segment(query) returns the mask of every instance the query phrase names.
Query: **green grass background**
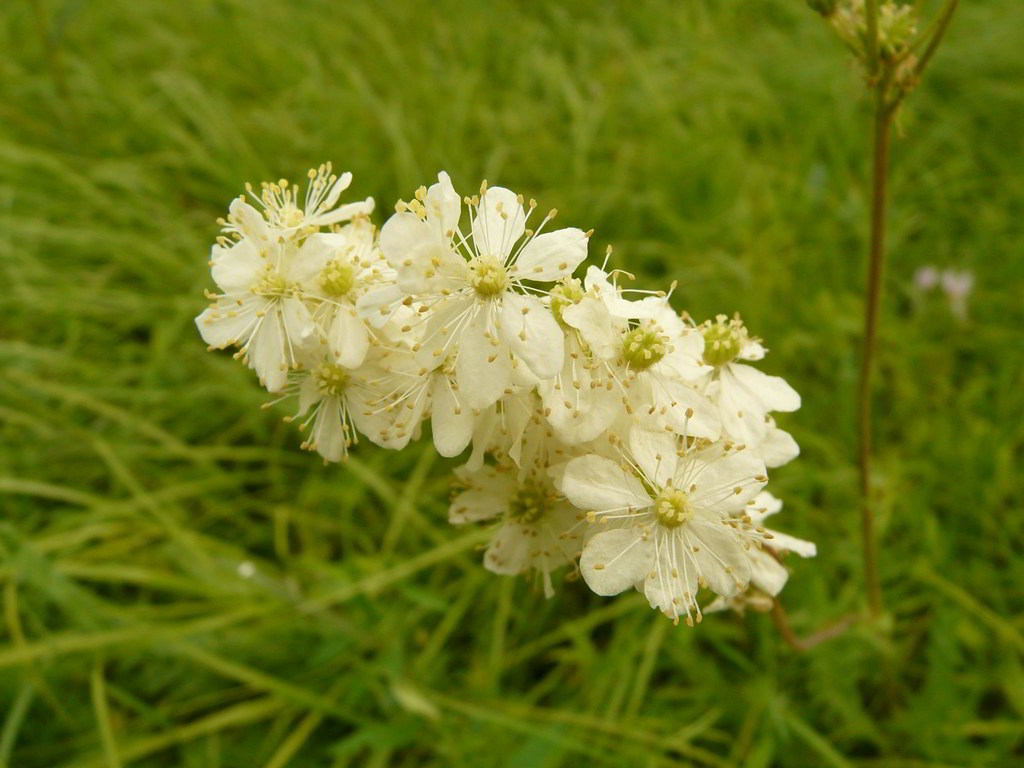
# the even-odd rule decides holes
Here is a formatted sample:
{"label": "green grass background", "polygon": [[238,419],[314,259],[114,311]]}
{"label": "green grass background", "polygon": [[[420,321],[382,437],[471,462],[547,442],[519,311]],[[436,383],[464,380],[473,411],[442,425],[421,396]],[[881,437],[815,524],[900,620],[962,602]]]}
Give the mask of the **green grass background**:
{"label": "green grass background", "polygon": [[[801,459],[774,473],[771,487],[787,504],[779,526],[819,542],[819,558],[797,563],[783,600],[801,634],[865,606],[859,555],[854,418],[864,264],[870,115],[854,67],[820,21],[795,0],[583,2],[361,2],[6,0],[0,11],[0,764],[10,768],[153,766],[200,768],[436,766],[865,766],[915,768],[1024,765],[1024,521],[1020,469],[1024,454],[1024,172],[1024,5],[1017,0],[965,0],[928,79],[903,112],[895,145],[876,418],[882,573],[889,615],[881,630],[861,627],[802,656],[785,647],[768,616],[712,616],[697,629],[675,628],[634,593],[609,601],[568,583],[548,602],[524,581],[493,576],[480,567],[479,533],[446,524],[448,463],[422,443],[398,455],[362,447],[346,466],[323,467],[265,400],[251,372],[201,344],[191,320],[203,307],[214,221],[246,181],[292,176],[328,158],[355,173],[354,195],[375,195],[380,213],[446,168],[464,191],[486,178],[558,207],[563,224],[595,228],[593,254],[614,243],[614,263],[654,286],[680,281],[675,303],[700,318],[737,309],[773,350],[763,367],[786,376],[804,396],[804,409],[781,420],[803,446]],[[940,296],[915,293],[912,273],[925,263],[974,271],[969,322],[957,323]]]}

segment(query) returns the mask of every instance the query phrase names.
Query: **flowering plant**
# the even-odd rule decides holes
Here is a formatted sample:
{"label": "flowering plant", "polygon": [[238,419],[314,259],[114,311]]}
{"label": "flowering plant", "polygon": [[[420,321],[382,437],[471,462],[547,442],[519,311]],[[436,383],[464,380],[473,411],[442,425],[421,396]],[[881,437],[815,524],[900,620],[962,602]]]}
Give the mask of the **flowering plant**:
{"label": "flowering plant", "polygon": [[551,227],[556,211],[539,217],[535,201],[485,182],[475,196],[459,197],[447,173],[402,202],[379,231],[371,224],[372,199],[337,206],[352,174],[335,175],[329,163],[309,171],[309,185],[300,208],[300,188],[282,179],[233,202],[211,255],[212,278],[221,291],[195,321],[210,349],[232,347],[278,400],[295,399],[303,446],[329,462],[343,461],[361,437],[386,449],[401,450],[429,424],[437,453],[452,458],[469,449],[468,463],[458,469],[448,518],[457,525],[486,522],[495,526],[483,563],[493,573],[533,575],[551,597],[554,571],[566,565],[600,596],[635,588],[673,621],[700,622],[702,589],[716,597],[704,609],[769,607],[789,576],[780,559],[787,551],[813,557],[815,545],[765,529],[762,520],[782,507],[765,489],[767,468],[781,466],[799,454],[794,439],[776,426],[772,413],[799,409],[801,397],[783,380],[755,368],[767,351],[736,315],[699,323],[671,308],[669,292],[622,287],[631,275],[586,262],[592,230]]}

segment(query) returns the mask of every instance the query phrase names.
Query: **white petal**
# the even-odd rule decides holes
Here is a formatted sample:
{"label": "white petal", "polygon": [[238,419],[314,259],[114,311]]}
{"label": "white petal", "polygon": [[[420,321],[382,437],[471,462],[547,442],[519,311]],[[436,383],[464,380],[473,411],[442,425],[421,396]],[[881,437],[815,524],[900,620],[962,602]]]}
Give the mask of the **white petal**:
{"label": "white petal", "polygon": [[478,253],[482,256],[493,256],[502,262],[525,231],[525,215],[522,205],[518,202],[516,194],[502,187],[489,187],[480,199],[479,206],[473,219],[472,230],[474,244]]}
{"label": "white petal", "polygon": [[354,427],[376,445],[391,450],[402,450],[414,436],[419,426],[427,399],[425,393],[421,391],[405,402],[385,407],[378,392],[371,388],[357,387],[349,387],[346,393],[349,417]]}
{"label": "white petal", "polygon": [[350,186],[353,177],[351,172],[344,172],[339,176],[334,184],[321,204],[322,210],[330,210],[338,201],[342,192]]}
{"label": "white petal", "polygon": [[431,389],[431,421],[434,444],[439,454],[446,457],[458,456],[468,445],[473,433],[474,420],[471,409],[458,398],[445,375],[436,373],[432,376]]}
{"label": "white petal", "polygon": [[532,398],[526,393],[522,392],[503,397],[501,421],[497,446],[499,452],[504,452],[520,467],[527,466],[529,461],[534,459],[544,434],[539,430],[526,431],[534,414]]}
{"label": "white petal", "polygon": [[619,398],[603,389],[582,389],[569,395],[569,400],[561,390],[556,390],[548,382],[541,391],[542,400],[548,413],[548,419],[560,440],[571,445],[576,445],[593,440],[607,430],[621,405]]}
{"label": "white petal", "polygon": [[703,378],[713,370],[711,366],[703,365],[701,361],[704,347],[703,337],[698,333],[691,331],[685,331],[681,333],[670,334],[672,349],[655,367],[661,370],[670,370],[676,377],[688,382],[696,382]]}
{"label": "white petal", "polygon": [[786,568],[767,552],[752,549],[749,553],[751,568],[751,584],[766,593],[773,596],[778,595],[788,579],[789,574]]}
{"label": "white petal", "polygon": [[397,272],[397,284],[404,293],[412,295],[424,291],[427,285],[426,273],[429,268],[431,255],[437,251],[439,245],[426,223],[411,213],[395,213],[384,225],[381,230],[380,241],[381,252],[387,262]]}
{"label": "white petal", "polygon": [[322,399],[322,394],[318,386],[316,378],[311,375],[304,377],[299,388],[298,396],[299,400],[298,415],[305,414],[311,406],[318,402]]}
{"label": "white petal", "polygon": [[700,467],[701,460],[696,458],[697,472],[683,468],[682,485],[688,482],[696,488],[688,492],[694,504],[701,508],[717,510],[721,512],[741,509],[762,490],[767,480],[763,462],[749,451],[743,450],[712,458]]}
{"label": "white petal", "polygon": [[212,268],[211,266],[212,277],[220,289],[226,293],[245,291],[251,288],[258,281],[265,262],[260,256],[258,248],[250,238],[246,238],[225,249],[218,245],[213,246],[211,253]]}
{"label": "white petal", "polygon": [[[720,437],[722,426],[718,408],[711,400],[690,388],[684,382],[671,378],[659,377],[652,381],[651,388],[655,406],[662,415],[662,421],[678,435],[716,440]],[[634,403],[634,407],[643,407],[642,403]]]}
{"label": "white petal", "polygon": [[782,377],[770,376],[757,369],[747,365],[733,363],[728,366],[729,372],[739,384],[755,399],[761,403],[765,412],[774,411],[794,411],[800,408],[801,402],[800,396]]}
{"label": "white petal", "polygon": [[494,573],[505,575],[515,575],[521,573],[529,568],[532,539],[529,529],[514,523],[507,522],[499,530],[490,543],[484,557],[484,565],[486,569]]}
{"label": "white petal", "polygon": [[664,431],[655,431],[634,427],[629,432],[630,450],[635,461],[648,480],[654,485],[660,488],[668,486],[676,474],[677,460],[677,441],[675,436]]}
{"label": "white petal", "polygon": [[467,405],[472,408],[483,408],[494,403],[501,397],[511,380],[512,362],[508,346],[487,329],[486,312],[480,312],[462,333],[455,368],[460,393],[465,395]]}
{"label": "white petal", "polygon": [[380,235],[380,250],[389,265],[396,270],[398,286],[406,293],[413,295],[424,291],[431,282],[436,282],[437,263],[444,264],[454,258],[448,248],[427,223],[410,212],[395,213],[382,227]]}
{"label": "white petal", "polygon": [[485,452],[492,448],[493,438],[499,427],[499,420],[496,414],[497,409],[494,404],[475,415],[471,454],[466,464],[466,468],[475,471],[481,469],[484,465]]}
{"label": "white petal", "polygon": [[623,299],[617,302],[613,302],[613,314],[621,317],[633,319],[649,319],[657,321],[670,336],[684,328],[682,321],[672,308],[667,297],[661,296],[648,296],[638,300],[630,301]]}
{"label": "white petal", "polygon": [[747,506],[744,511],[749,515],[754,522],[759,522],[770,516],[779,513],[783,506],[783,502],[768,491],[761,491],[752,499],[752,503]]}
{"label": "white petal", "polygon": [[300,299],[288,297],[283,299],[279,303],[281,310],[280,316],[289,344],[287,358],[290,363],[294,353],[316,346],[319,342],[319,330],[306,305]]}
{"label": "white petal", "polygon": [[540,382],[538,388],[549,422],[561,440],[569,444],[577,444],[595,439],[606,430],[621,408],[620,394],[608,391],[603,387],[591,387],[593,377],[590,368],[583,364],[582,351],[575,334],[566,338],[566,361],[561,375],[557,378]]}
{"label": "white petal", "polygon": [[358,298],[356,303],[357,311],[373,328],[382,328],[391,317],[396,304],[402,299],[405,294],[398,285],[384,285],[379,287],[372,289]]}
{"label": "white petal", "polygon": [[375,205],[375,201],[371,196],[362,201],[349,203],[339,207],[335,210],[317,215],[310,223],[319,226],[325,226],[349,220],[356,216],[368,216],[373,212]]}
{"label": "white petal", "polygon": [[587,291],[602,294],[606,292],[615,293],[615,288],[610,281],[608,273],[596,265],[590,265],[587,269],[584,280],[584,285]]}
{"label": "white petal", "polygon": [[[764,438],[768,429],[765,419],[765,413],[760,404],[750,398],[742,387],[738,386],[727,370],[722,369],[720,381],[711,383],[717,386],[717,398],[722,426],[723,435],[738,443],[748,445],[759,445]],[[709,393],[714,388],[709,386]]]}
{"label": "white petal", "polygon": [[342,411],[340,397],[327,397],[322,403],[314,424],[314,433],[310,436],[315,439],[315,449],[326,461],[339,462],[346,452],[346,435],[342,425],[341,416]]}
{"label": "white petal", "polygon": [[[707,583],[711,590],[720,595],[729,596],[744,588],[750,579],[751,567],[746,551],[728,527],[721,523],[687,524],[686,531],[686,538],[691,547],[691,553],[700,571],[700,575]],[[699,548],[697,552],[692,552],[693,545]]]}
{"label": "white petal", "polygon": [[793,552],[803,557],[807,558],[816,556],[817,550],[815,543],[797,538],[777,531],[769,530],[773,538],[765,544],[776,551],[785,552]]}
{"label": "white petal", "polygon": [[734,607],[732,601],[726,598],[718,596],[708,604],[702,608],[702,614],[709,614],[721,612],[728,610]]}
{"label": "white petal", "polygon": [[450,240],[453,233],[457,230],[461,213],[461,199],[455,190],[447,173],[442,171],[438,176],[438,182],[430,186],[427,191],[424,203],[426,210],[427,220],[438,236],[445,240]]}
{"label": "white petal", "polygon": [[554,281],[570,275],[581,262],[586,258],[588,241],[586,234],[578,228],[566,228],[536,236],[527,243],[518,256],[511,270],[512,274],[520,279],[543,281]]}
{"label": "white petal", "polygon": [[562,491],[573,505],[582,510],[599,512],[610,510],[642,509],[650,506],[653,502],[639,479],[612,460],[595,455],[574,458],[568,463],[562,481]]}
{"label": "white petal", "polygon": [[470,487],[455,496],[449,508],[449,522],[459,525],[485,520],[505,514],[516,489],[515,479],[508,473],[501,473],[488,465],[477,471],[469,474]]}
{"label": "white petal", "polygon": [[738,356],[742,360],[755,361],[763,359],[765,355],[765,350],[761,343],[748,339],[742,348]]}
{"label": "white petal", "polygon": [[537,298],[506,291],[501,299],[500,328],[502,337],[514,353],[541,379],[549,379],[558,374],[562,367],[564,358],[564,335],[550,309],[542,304]]}
{"label": "white petal", "polygon": [[562,317],[566,324],[579,331],[581,337],[597,357],[606,360],[618,354],[621,349],[622,339],[621,333],[613,324],[612,317],[605,303],[591,296],[585,296],[578,303],[565,307],[562,312]]}
{"label": "white petal", "polygon": [[618,594],[640,582],[652,568],[653,553],[649,543],[642,540],[640,531],[634,528],[604,530],[591,538],[584,547],[580,562],[581,572],[588,586],[598,595],[609,596]]}
{"label": "white petal", "polygon": [[260,378],[261,383],[271,392],[279,391],[286,385],[288,369],[286,358],[286,342],[282,328],[282,314],[280,305],[276,303],[268,308],[257,331],[253,335],[248,348],[250,364]]}
{"label": "white petal", "polygon": [[229,207],[229,217],[246,238],[253,238],[257,246],[270,241],[270,237],[268,225],[263,215],[241,197],[233,199]]}
{"label": "white petal", "polygon": [[635,319],[649,316],[651,308],[649,305],[643,305],[639,302],[631,302],[622,298],[618,289],[610,280],[608,274],[598,267],[591,264],[587,270],[584,282],[587,292],[597,296],[603,301],[613,316],[622,319]]}
{"label": "white petal", "polygon": [[340,255],[351,243],[350,237],[337,233],[321,233],[311,235],[307,237],[294,256],[287,270],[289,279],[302,285],[308,289],[318,289],[317,281],[328,261]]}
{"label": "white petal", "polygon": [[791,435],[783,430],[776,427],[769,427],[764,437],[757,446],[757,451],[764,461],[766,466],[770,468],[780,467],[798,456],[800,451],[799,446]]}
{"label": "white petal", "polygon": [[423,315],[418,314],[407,321],[414,331],[420,334],[420,347],[415,353],[415,358],[420,366],[432,370],[442,363],[473,330],[479,322],[486,322],[486,317],[472,297],[459,294],[434,302],[426,316],[426,323],[422,322]]}
{"label": "white petal", "polygon": [[231,297],[225,297],[217,300],[214,305],[203,311],[194,321],[205,343],[212,347],[220,349],[234,345],[242,345],[247,341],[259,322],[257,313],[265,309],[266,298],[251,294],[244,294],[237,299],[243,303],[239,304]]}
{"label": "white petal", "polygon": [[369,349],[370,341],[369,334],[363,322],[358,316],[354,308],[348,305],[344,305],[336,308],[328,339],[330,351],[338,364],[347,368],[357,368],[363,363]]}
{"label": "white petal", "polygon": [[657,530],[651,535],[656,537],[654,549],[654,563],[643,584],[643,591],[651,606],[674,617],[686,613],[687,606],[694,607],[696,595],[699,587],[697,570],[689,561],[683,550],[681,537],[670,532],[660,535]]}

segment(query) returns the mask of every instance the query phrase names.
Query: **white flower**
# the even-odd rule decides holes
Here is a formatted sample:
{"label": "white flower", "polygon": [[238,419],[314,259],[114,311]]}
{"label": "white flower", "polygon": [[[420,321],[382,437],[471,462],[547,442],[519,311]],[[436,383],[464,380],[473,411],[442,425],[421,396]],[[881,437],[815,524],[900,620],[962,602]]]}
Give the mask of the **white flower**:
{"label": "white flower", "polygon": [[313,315],[335,361],[348,368],[357,368],[365,358],[371,342],[371,334],[356,308],[358,300],[375,287],[393,282],[394,274],[381,257],[377,248],[375,227],[362,217],[334,232],[309,235],[299,253],[299,258],[303,259],[299,290],[303,297],[315,305]]}
{"label": "white flower", "polygon": [[604,389],[603,366],[583,338],[579,330],[568,324],[563,315],[565,310],[585,300],[584,309],[595,309],[598,315],[594,322],[607,322],[610,330],[611,317],[597,298],[586,296],[583,285],[577,278],[565,278],[550,290],[550,305],[556,320],[565,332],[564,359],[562,370],[553,377],[539,382],[538,391],[543,401],[545,416],[562,440],[572,445],[590,441],[602,434],[623,410],[618,393]]}
{"label": "white flower", "polygon": [[[778,595],[788,579],[788,572],[780,562],[777,556],[792,552],[806,558],[814,557],[817,553],[816,544],[765,527],[763,534],[766,540],[761,548],[752,548],[746,551],[751,563],[751,586],[773,597]],[[779,512],[782,507],[782,502],[766,491],[762,491],[744,511],[753,525],[761,527],[766,518]]]}
{"label": "white flower", "polygon": [[[591,267],[587,272],[586,294],[560,310],[565,324],[578,332],[582,350],[568,375],[564,371],[558,383],[558,392],[565,396],[560,403],[553,395],[553,387],[543,390],[553,423],[567,433],[565,439],[572,441],[574,436],[564,423],[567,411],[587,413],[592,424],[581,436],[585,439],[594,436],[623,410],[635,423],[650,429],[668,429],[678,434],[715,440],[720,436],[721,427],[717,406],[693,387],[712,370],[700,362],[704,341],[699,331],[686,323],[672,310],[665,295],[651,296],[641,301],[627,301],[599,268]],[[580,404],[586,400],[586,411],[577,405],[577,391]]]}
{"label": "white flower", "polygon": [[400,449],[407,444],[415,428],[425,418],[431,418],[434,445],[440,456],[451,457],[458,455],[468,446],[473,434],[476,412],[467,406],[459,391],[451,355],[432,370],[423,367],[408,346],[400,342],[383,353],[381,366],[385,372],[374,382],[382,402],[388,403],[393,422],[392,439],[386,447]]}
{"label": "white flower", "polygon": [[347,459],[348,449],[359,441],[357,430],[377,444],[386,443],[392,426],[386,405],[381,405],[381,396],[369,379],[371,368],[367,366],[355,371],[337,364],[321,350],[320,362],[307,364],[304,371],[292,374],[289,385],[275,402],[295,396],[299,397],[297,413],[285,421],[300,419],[299,430],[306,436],[301,445],[303,449],[317,452],[328,462],[337,462]]}
{"label": "white flower", "polygon": [[457,525],[486,521],[498,521],[498,528],[487,547],[484,557],[484,566],[494,573],[512,575],[534,571],[541,577],[545,594],[549,598],[554,594],[550,573],[555,569],[574,560],[582,542],[581,524],[582,515],[557,492],[548,476],[544,465],[533,465],[525,475],[518,474],[515,467],[503,463],[496,466],[485,466],[473,471],[457,471],[463,490],[454,496],[449,511],[449,521]]}
{"label": "white flower", "polygon": [[259,202],[264,206],[264,215],[240,198],[233,200],[226,220],[219,220],[224,232],[211,252],[212,277],[223,293],[209,296],[212,305],[195,319],[199,330],[210,348],[241,347],[237,355],[255,369],[262,383],[272,392],[280,391],[287,383],[288,371],[297,367],[303,354],[319,342],[318,328],[305,301],[307,283],[319,273],[319,236],[312,236],[319,228],[372,212],[373,199],[332,210],[343,190],[350,184],[351,174],[332,176],[329,164],[310,171],[310,184],[303,209],[297,208],[299,189],[285,181],[265,185]]}
{"label": "white flower", "polygon": [[330,162],[308,171],[309,182],[301,208],[299,204],[301,188],[285,179],[274,182],[262,182],[260,194],[256,195],[251,185],[246,185],[247,192],[263,209],[263,213],[269,226],[278,234],[287,236],[308,234],[328,226],[346,221],[360,215],[367,216],[374,210],[374,200],[370,198],[335,208],[340,196],[351,184],[353,174],[346,172],[339,177],[333,174]]}
{"label": "white flower", "polygon": [[614,595],[632,586],[644,592],[650,604],[675,620],[684,614],[688,624],[702,616],[696,598],[698,588],[705,585],[719,595],[730,596],[746,588],[752,574],[748,550],[766,538],[744,511],[766,482],[764,463],[748,452],[716,444],[701,451],[686,445],[686,441],[667,433],[633,429],[628,453],[623,450],[621,463],[595,454],[570,460],[565,469],[560,488],[574,505],[587,512],[589,520],[607,527],[593,535],[585,545],[580,564],[585,581],[599,595]]}
{"label": "white flower", "polygon": [[383,401],[394,405],[389,411],[397,419],[394,437],[405,437],[404,441],[394,440],[386,446],[401,449],[409,438],[408,426],[430,418],[434,445],[440,455],[447,457],[457,456],[473,441],[474,449],[469,461],[472,466],[482,466],[486,451],[495,455],[520,457],[522,435],[534,410],[531,393],[535,380],[521,381],[516,376],[499,400],[483,408],[472,408],[460,388],[455,369],[457,345],[453,345],[447,356],[431,370],[422,366],[417,355],[405,344],[399,342],[383,351],[380,365],[385,372],[373,382]]}
{"label": "white flower", "polygon": [[[279,391],[286,383],[289,369],[296,368],[302,350],[317,341],[317,330],[309,310],[299,295],[296,268],[301,262],[294,244],[270,238],[264,241],[248,236],[229,246],[219,243],[213,247],[211,261],[213,278],[223,293],[209,296],[211,305],[195,319],[204,341],[212,348],[220,349],[237,345],[241,349],[235,354],[255,369],[263,385],[272,392]],[[233,209],[246,205],[236,200]]]}
{"label": "white flower", "polygon": [[[598,595],[611,595],[633,587],[673,620],[701,621],[700,588],[718,595],[708,609],[769,607],[789,576],[778,557],[790,551],[813,557],[815,545],[762,527],[782,504],[764,491],[766,467],[781,466],[800,452],[793,438],[777,426],[771,412],[798,409],[801,399],[784,381],[743,364],[763,357],[766,351],[737,318],[699,325],[671,309],[669,292],[621,288],[625,272],[590,266],[582,281],[571,274],[586,258],[590,233],[574,228],[544,232],[555,211],[528,229],[537,205],[504,188],[482,185],[479,196],[460,199],[445,172],[429,189],[421,187],[377,233],[368,218],[373,200],[336,207],[352,175],[334,176],[328,163],[310,171],[307,193],[283,180],[263,185],[254,207],[241,198],[233,202],[209,262],[220,293],[195,321],[210,347],[233,346],[279,400],[296,397],[303,448],[340,462],[361,438],[398,451],[420,436],[428,420],[436,452],[449,458],[472,448],[448,513],[454,525],[491,521],[496,527],[483,560],[487,569],[504,574],[534,573],[550,597],[553,570],[568,563]],[[946,292],[965,301],[970,282],[951,278]],[[468,221],[460,227],[465,202]]]}
{"label": "white flower", "polygon": [[466,467],[476,469],[483,465],[485,454],[489,454],[503,460],[507,459],[517,466],[526,467],[539,460],[541,455],[545,454],[547,441],[553,438],[551,431],[541,413],[541,404],[532,386],[511,386],[498,401],[474,414],[473,449]]}
{"label": "white flower", "polygon": [[525,227],[536,206],[532,200],[526,212],[521,197],[502,187],[481,188],[481,196],[466,200],[470,218],[470,233],[459,230],[460,202],[446,173],[428,190],[420,189],[415,200],[397,205],[398,211],[381,229],[381,251],[397,272],[397,285],[410,303],[417,302],[426,320],[418,350],[424,365],[431,369],[453,353],[458,384],[471,407],[482,408],[494,403],[509,386],[515,361],[521,360],[538,378],[551,378],[563,363],[563,335],[549,308],[539,298],[546,291],[538,285],[568,276],[586,256],[588,234],[573,227],[539,235],[554,213],[549,214],[533,232]]}
{"label": "white flower", "polygon": [[714,369],[708,377],[707,394],[717,401],[724,435],[743,444],[758,445],[768,436],[769,426],[766,416],[773,411],[797,411],[801,403],[799,394],[782,378],[765,374],[757,369],[737,361],[755,361],[764,358],[765,350],[758,339],[750,337],[740,318],[729,319],[724,315],[718,315],[714,322],[709,321],[699,327],[704,339],[703,362]]}
{"label": "white flower", "polygon": [[[818,553],[815,544],[771,529],[763,529],[764,540],[762,548],[751,548],[747,550],[751,571],[750,583],[746,592],[728,597],[719,597],[703,610],[710,612],[731,609],[741,613],[747,608],[759,611],[771,610],[772,599],[778,595],[787,582],[789,573],[778,557],[791,551],[805,558],[813,557]],[[761,491],[744,511],[753,525],[761,526],[765,519],[781,510],[782,502],[766,491]]]}

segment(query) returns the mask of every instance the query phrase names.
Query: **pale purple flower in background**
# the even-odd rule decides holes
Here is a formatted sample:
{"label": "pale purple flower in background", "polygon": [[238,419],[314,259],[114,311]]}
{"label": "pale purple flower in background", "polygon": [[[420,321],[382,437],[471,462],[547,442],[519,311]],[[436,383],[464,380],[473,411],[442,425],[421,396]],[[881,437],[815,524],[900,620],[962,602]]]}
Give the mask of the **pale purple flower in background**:
{"label": "pale purple flower in background", "polygon": [[919,268],[915,273],[914,278],[914,284],[920,291],[928,291],[935,288],[939,282],[939,272],[936,267],[930,265]]}
{"label": "pale purple flower in background", "polygon": [[967,321],[967,300],[973,288],[974,280],[974,274],[966,269],[962,271],[947,269],[941,273],[941,285],[949,300],[951,311],[958,320]]}
{"label": "pale purple flower in background", "polygon": [[931,264],[918,268],[914,275],[914,286],[923,293],[938,289],[945,293],[949,301],[951,313],[962,323],[967,320],[967,300],[973,288],[974,282],[974,275],[970,270],[939,269]]}

